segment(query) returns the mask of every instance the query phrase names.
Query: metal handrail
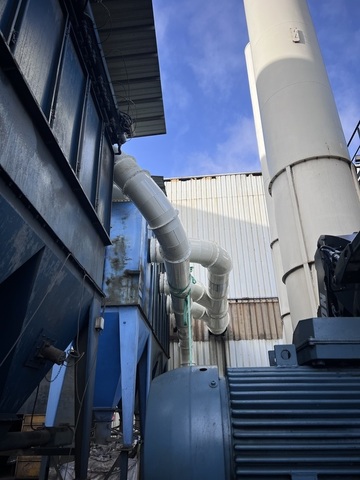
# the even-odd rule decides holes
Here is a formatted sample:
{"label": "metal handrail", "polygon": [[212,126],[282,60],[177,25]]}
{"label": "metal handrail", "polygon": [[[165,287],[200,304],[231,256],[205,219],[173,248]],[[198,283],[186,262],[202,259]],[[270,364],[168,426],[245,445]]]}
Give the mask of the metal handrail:
{"label": "metal handrail", "polygon": [[359,153],[360,149],[360,120],[359,120],[347,144],[348,149],[349,148],[355,138],[358,138],[359,144],[354,153],[351,159],[352,163],[354,163],[355,166],[360,167],[360,157]]}

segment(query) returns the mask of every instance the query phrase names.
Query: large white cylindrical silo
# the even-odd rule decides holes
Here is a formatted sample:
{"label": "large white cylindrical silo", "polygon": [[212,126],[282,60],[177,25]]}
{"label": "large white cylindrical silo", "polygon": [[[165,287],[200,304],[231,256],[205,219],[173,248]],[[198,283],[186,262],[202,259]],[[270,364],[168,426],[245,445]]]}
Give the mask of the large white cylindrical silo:
{"label": "large white cylindrical silo", "polygon": [[299,320],[317,315],[318,301],[316,278],[314,271],[314,256],[319,236],[323,234],[342,235],[359,230],[360,216],[359,187],[355,182],[343,132],[312,22],[305,0],[244,0],[259,108],[266,154],[266,165],[269,177],[269,191],[272,197],[282,262],[292,321],[294,326]]}
{"label": "large white cylindrical silo", "polygon": [[245,55],[248,77],[251,101],[252,105],[255,128],[259,157],[261,165],[267,211],[269,220],[270,244],[276,284],[279,301],[280,312],[283,325],[283,337],[286,343],[291,343],[293,331],[290,314],[287,294],[285,284],[281,281],[284,274],[281,258],[279,242],[277,231],[272,197],[270,196],[269,189],[270,178],[267,166],[266,155],[258,100],[250,44],[246,44]]}

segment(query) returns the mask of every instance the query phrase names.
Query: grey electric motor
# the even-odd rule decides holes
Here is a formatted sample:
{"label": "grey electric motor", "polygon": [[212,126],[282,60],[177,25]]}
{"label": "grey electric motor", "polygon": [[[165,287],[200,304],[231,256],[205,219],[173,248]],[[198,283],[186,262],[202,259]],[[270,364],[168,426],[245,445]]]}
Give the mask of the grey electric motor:
{"label": "grey electric motor", "polygon": [[144,480],[182,480],[186,479],[219,480],[239,479],[254,480],[266,479],[279,480],[354,480],[360,478],[360,370],[356,368],[316,368],[308,366],[251,368],[228,368],[225,378],[220,378],[217,367],[197,367],[181,368],[161,375],[153,381],[148,402],[144,444]]}

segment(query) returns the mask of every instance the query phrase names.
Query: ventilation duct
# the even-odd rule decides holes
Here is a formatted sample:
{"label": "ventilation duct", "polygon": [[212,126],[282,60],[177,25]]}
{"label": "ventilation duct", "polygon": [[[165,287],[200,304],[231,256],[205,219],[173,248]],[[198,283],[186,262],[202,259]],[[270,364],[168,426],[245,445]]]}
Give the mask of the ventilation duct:
{"label": "ventilation duct", "polygon": [[212,242],[193,240],[190,244],[177,212],[168,199],[146,171],[140,168],[133,156],[123,153],[116,158],[114,169],[114,182],[133,202],[147,221],[158,242],[159,248],[155,248],[154,260],[163,262],[166,270],[168,287],[171,298],[171,307],[173,311],[178,332],[182,364],[191,364],[191,355],[189,339],[189,330],[192,326],[186,323],[186,312],[191,310],[190,294],[191,290],[190,260],[199,263],[208,269],[209,275],[208,289],[205,297],[208,304],[206,308],[207,314],[206,322],[210,330],[215,334],[222,334],[228,325],[227,300],[228,277],[232,266],[229,256],[225,250]]}
{"label": "ventilation duct", "polygon": [[[190,257],[190,262],[199,264],[208,270],[208,285],[207,289],[199,282],[191,283],[191,297],[196,306],[192,310],[193,318],[202,318],[205,322],[210,332],[216,335],[223,334],[229,324],[227,294],[229,278],[229,274],[232,268],[232,262],[227,251],[214,242],[204,240],[190,239],[191,252]],[[155,241],[151,241],[150,258],[152,262],[163,262],[161,248]],[[170,293],[170,289],[167,285],[166,278],[160,283],[160,288],[166,293]]]}

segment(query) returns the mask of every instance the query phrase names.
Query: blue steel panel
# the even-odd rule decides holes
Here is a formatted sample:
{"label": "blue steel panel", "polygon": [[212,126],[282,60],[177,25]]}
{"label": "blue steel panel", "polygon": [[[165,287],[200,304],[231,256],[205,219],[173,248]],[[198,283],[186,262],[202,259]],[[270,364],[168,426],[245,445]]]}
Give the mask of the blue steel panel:
{"label": "blue steel panel", "polygon": [[[103,421],[110,420],[113,412],[122,398],[124,420],[126,424],[126,442],[132,442],[132,422],[134,410],[137,364],[142,356],[149,337],[150,331],[138,307],[120,307],[107,309],[105,316],[105,327],[99,340],[98,357],[96,375],[96,385],[94,399],[94,408],[98,419]],[[151,369],[149,366],[147,384],[149,386]]]}
{"label": "blue steel panel", "polygon": [[113,203],[111,234],[112,246],[107,248],[106,253],[104,280],[104,292],[106,293],[108,305],[117,305],[136,304],[140,301],[139,294],[140,288],[139,284],[141,272],[141,258],[143,254],[141,250],[142,241],[146,231],[146,226],[145,221],[140,213],[133,203],[129,202]]}
{"label": "blue steel panel", "polygon": [[100,337],[98,350],[96,376],[96,384],[94,400],[94,408],[101,408],[106,409],[110,408],[114,409],[121,396],[121,384],[120,345],[120,335],[119,314],[118,310],[113,310],[105,312],[105,327]]}
{"label": "blue steel panel", "polygon": [[[53,340],[57,348],[64,350],[87,320],[88,310],[93,297],[93,292],[83,285],[81,281],[72,275],[67,265],[53,254],[49,249],[45,249],[33,277],[33,284],[24,293],[27,297],[21,295],[24,289],[21,283],[21,278],[17,277],[17,289],[7,281],[1,287],[1,293],[7,296],[0,301],[2,312],[6,312],[7,325],[3,325],[3,334],[0,340],[1,351],[0,366],[0,392],[1,396],[0,405],[0,412],[16,412],[51,367],[51,363],[47,362],[42,366],[35,368],[28,362],[33,359],[36,347],[40,344],[43,337]],[[19,299],[29,302],[24,308],[19,307]],[[23,282],[30,282],[29,273],[23,276]]]}
{"label": "blue steel panel", "polygon": [[146,402],[151,380],[156,375],[163,372],[166,364],[166,358],[154,338],[138,306],[108,308],[105,314],[105,328],[99,340],[98,356],[94,402],[94,412],[97,426],[96,430],[99,438],[106,437],[106,424],[110,423],[113,412],[121,400],[123,444],[129,446],[133,443],[133,422],[136,394],[138,390],[143,430],[144,425]]}
{"label": "blue steel panel", "polygon": [[17,33],[16,41],[10,43],[14,51],[14,55],[36,99],[46,115],[49,114],[53,90],[65,26],[65,17],[59,4],[58,0],[31,0],[27,2],[26,9],[22,10],[24,17],[19,16],[15,25],[15,30]]}
{"label": "blue steel panel", "polygon": [[[88,310],[94,296],[94,292],[85,281],[81,274],[77,272],[69,260],[59,248],[58,252],[52,241],[43,232],[41,240],[34,230],[32,234],[20,226],[17,237],[13,231],[1,230],[0,245],[7,245],[11,239],[20,245],[24,240],[36,245],[44,244],[42,248],[29,259],[29,250],[24,256],[16,258],[16,270],[11,266],[11,273],[0,285],[0,308],[7,322],[2,322],[2,334],[0,338],[0,412],[16,412],[51,366],[49,362],[34,364],[33,360],[36,350],[44,338],[50,339],[57,348],[65,349],[87,320]],[[4,211],[10,225],[19,224],[20,218],[15,212],[10,213],[10,208],[0,209],[0,217]],[[5,202],[0,202],[2,208]],[[26,231],[25,239],[22,234]]]}
{"label": "blue steel panel", "polygon": [[113,174],[114,157],[112,148],[109,144],[106,137],[104,135],[101,150],[101,158],[100,163],[98,185],[97,202],[97,213],[99,218],[108,233],[110,230],[110,222],[111,206],[112,188],[109,187],[112,186]]}
{"label": "blue steel panel", "polygon": [[125,446],[131,446],[133,441],[133,422],[135,406],[137,365],[143,353],[147,339],[149,338],[150,332],[143,319],[138,308],[134,307],[123,307],[120,311],[120,346],[121,368],[121,392],[122,404],[123,442]]}
{"label": "blue steel panel", "polygon": [[[1,39],[1,62],[10,78],[4,78],[5,82],[9,80],[29,112],[39,132],[54,155],[62,157],[60,162],[63,168],[63,157],[60,152],[59,144],[75,172],[80,140],[84,145],[83,164],[87,162],[89,150],[97,147],[99,152],[92,152],[94,156],[93,176],[90,180],[88,165],[80,171],[81,179],[84,186],[104,228],[108,231],[111,199],[113,158],[112,149],[104,137],[101,142],[97,135],[104,136],[104,126],[100,115],[96,115],[93,97],[90,101],[90,120],[85,127],[85,131],[80,135],[85,99],[84,92],[88,77],[83,66],[81,53],[72,41],[70,20],[65,28],[66,16],[63,0],[50,0],[44,4],[43,0],[29,0],[21,2],[7,2],[3,0],[0,6],[0,27],[4,33],[13,31],[14,35],[6,38],[8,46]],[[75,186],[75,176],[69,179],[70,172],[66,170],[65,175],[77,197],[83,197],[83,191]],[[86,203],[85,198],[81,200],[91,217],[95,217],[95,211]],[[100,143],[103,157],[99,173],[97,164],[100,153]],[[53,137],[54,131],[59,135],[58,142]],[[8,93],[5,88],[1,90],[5,97]],[[10,111],[14,110],[15,105],[9,104]],[[33,133],[26,128],[26,136]],[[50,130],[49,121],[53,124],[54,129]],[[16,141],[16,136],[9,141]],[[42,109],[38,111],[38,103]],[[43,111],[48,118],[43,117]],[[26,166],[21,165],[20,170]],[[98,173],[101,178],[97,180]]]}
{"label": "blue steel panel", "polygon": [[2,0],[0,3],[0,29],[6,39],[10,33],[11,28],[12,24],[11,21],[15,14],[16,10],[18,10],[20,3],[12,0]]}
{"label": "blue steel panel", "polygon": [[68,160],[74,169],[76,165],[80,130],[86,83],[86,78],[75,48],[72,39],[68,36],[66,44],[64,56],[58,89],[58,94],[53,107],[55,114],[53,125],[54,133]]}
{"label": "blue steel panel", "polygon": [[38,252],[44,246],[44,242],[38,237],[34,235],[30,226],[24,222],[20,216],[14,215],[12,207],[0,196],[0,210],[1,214],[0,233],[0,252],[2,252],[0,259],[0,284]]}
{"label": "blue steel panel", "polygon": [[107,296],[106,305],[140,305],[148,322],[151,326],[165,353],[168,354],[169,324],[165,304],[165,295],[159,294],[158,278],[161,266],[150,264],[148,258],[149,240],[153,234],[148,228],[146,222],[132,202],[113,203],[111,235],[112,246],[107,248],[105,265],[104,284],[103,289]]}
{"label": "blue steel panel", "polygon": [[0,164],[25,197],[46,221],[50,227],[84,267],[96,282],[100,285],[102,280],[104,255],[104,245],[90,218],[86,214],[84,209],[80,203],[77,194],[68,183],[64,174],[20,102],[13,89],[9,84],[6,76],[0,71],[0,129],[2,136],[2,147],[0,151]]}
{"label": "blue steel panel", "polygon": [[83,126],[81,151],[80,155],[79,164],[77,168],[79,181],[91,203],[95,205],[98,172],[99,152],[101,125],[99,114],[95,106],[92,96],[88,95],[85,113],[84,126]]}

